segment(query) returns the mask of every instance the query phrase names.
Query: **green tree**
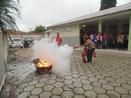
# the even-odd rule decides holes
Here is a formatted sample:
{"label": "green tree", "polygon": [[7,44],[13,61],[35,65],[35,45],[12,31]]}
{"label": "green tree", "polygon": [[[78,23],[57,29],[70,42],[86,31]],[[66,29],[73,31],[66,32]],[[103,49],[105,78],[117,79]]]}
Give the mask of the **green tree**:
{"label": "green tree", "polygon": [[46,27],[41,25],[37,26],[36,26],[34,30],[34,32],[36,32],[41,33],[46,31]]}
{"label": "green tree", "polygon": [[112,7],[116,7],[117,1],[118,0],[101,0],[101,5],[100,10],[102,10],[107,9]]}
{"label": "green tree", "polygon": [[0,26],[1,30],[5,29],[9,29],[14,30],[18,29],[16,24],[15,19],[16,15],[19,16],[20,16],[19,4],[19,0],[0,0]]}

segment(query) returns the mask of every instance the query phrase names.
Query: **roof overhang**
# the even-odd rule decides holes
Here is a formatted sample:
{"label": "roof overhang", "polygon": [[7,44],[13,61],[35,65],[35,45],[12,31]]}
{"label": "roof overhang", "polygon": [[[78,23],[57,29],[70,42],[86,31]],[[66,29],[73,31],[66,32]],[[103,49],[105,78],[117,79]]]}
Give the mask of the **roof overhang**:
{"label": "roof overhang", "polygon": [[130,3],[120,6],[108,9],[101,11],[96,12],[91,14],[76,18],[65,22],[50,26],[48,26],[49,30],[51,28],[55,28],[61,26],[65,26],[69,25],[80,24],[90,22],[101,20],[110,20],[114,18],[128,18],[129,16],[130,14],[131,16],[131,3]]}

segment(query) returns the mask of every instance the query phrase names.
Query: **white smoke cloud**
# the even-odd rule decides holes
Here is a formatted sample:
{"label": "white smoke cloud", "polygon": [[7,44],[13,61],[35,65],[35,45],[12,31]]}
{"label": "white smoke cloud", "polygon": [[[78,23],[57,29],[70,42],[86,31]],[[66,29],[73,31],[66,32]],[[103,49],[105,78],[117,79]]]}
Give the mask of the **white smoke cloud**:
{"label": "white smoke cloud", "polygon": [[73,51],[73,48],[69,46],[66,44],[67,45],[62,45],[58,47],[55,42],[55,39],[54,41],[49,38],[46,37],[46,38],[39,40],[41,41],[35,42],[35,43],[32,48],[33,50],[33,58],[38,58],[46,60],[53,65],[52,67],[52,71],[55,73],[59,75],[65,75],[65,74],[70,72],[70,66],[71,68],[70,59],[71,55]]}

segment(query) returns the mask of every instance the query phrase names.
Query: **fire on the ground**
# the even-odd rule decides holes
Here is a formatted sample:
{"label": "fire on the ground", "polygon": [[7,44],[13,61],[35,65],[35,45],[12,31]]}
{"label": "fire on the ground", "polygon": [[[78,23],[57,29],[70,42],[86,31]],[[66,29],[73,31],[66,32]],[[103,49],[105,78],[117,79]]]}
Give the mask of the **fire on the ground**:
{"label": "fire on the ground", "polygon": [[33,60],[33,62],[34,64],[37,69],[37,70],[42,71],[50,71],[52,67],[52,66],[48,61],[44,60],[42,60],[38,58],[38,59]]}

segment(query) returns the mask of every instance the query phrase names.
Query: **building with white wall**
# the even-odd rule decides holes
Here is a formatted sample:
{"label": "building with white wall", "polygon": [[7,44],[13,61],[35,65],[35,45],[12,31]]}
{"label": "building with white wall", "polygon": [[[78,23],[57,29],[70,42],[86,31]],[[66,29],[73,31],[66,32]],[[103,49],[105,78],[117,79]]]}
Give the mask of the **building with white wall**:
{"label": "building with white wall", "polygon": [[68,43],[70,45],[76,45],[76,44],[80,45],[84,44],[82,42],[83,35],[86,33],[88,35],[92,34],[90,33],[95,33],[97,34],[98,32],[111,34],[116,38],[117,33],[120,32],[121,32],[128,36],[128,50],[130,50],[131,52],[131,3],[127,3],[127,4],[115,7],[100,11],[96,12],[83,16],[77,18],[64,22],[53,25],[48,27],[48,29],[51,29],[52,31],[53,36],[55,36],[57,32],[59,32],[63,38],[63,43]]}

